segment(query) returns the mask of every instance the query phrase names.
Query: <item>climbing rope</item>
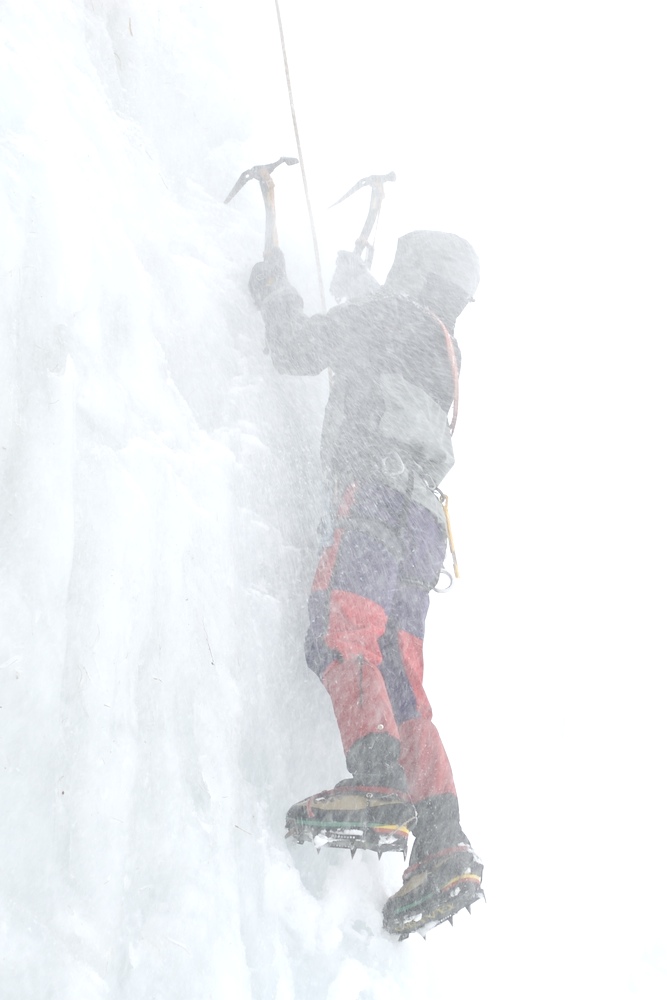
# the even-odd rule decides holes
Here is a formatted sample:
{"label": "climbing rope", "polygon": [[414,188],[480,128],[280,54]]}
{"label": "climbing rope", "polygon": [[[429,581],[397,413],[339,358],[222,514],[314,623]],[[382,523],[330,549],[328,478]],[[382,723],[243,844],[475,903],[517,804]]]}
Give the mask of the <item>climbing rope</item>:
{"label": "climbing rope", "polygon": [[326,300],[316,230],[309,192],[294,103],[285,40],[279,3],[275,0],[275,4],[282,50],[286,81],[288,91],[291,113],[303,183],[306,201],[308,209],[317,272],[322,309],[326,313]]}

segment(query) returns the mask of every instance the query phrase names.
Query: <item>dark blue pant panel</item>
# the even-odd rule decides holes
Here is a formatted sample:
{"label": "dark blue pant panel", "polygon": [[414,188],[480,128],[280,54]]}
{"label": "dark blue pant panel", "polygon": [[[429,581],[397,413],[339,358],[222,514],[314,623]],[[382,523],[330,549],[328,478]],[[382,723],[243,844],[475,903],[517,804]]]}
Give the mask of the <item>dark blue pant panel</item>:
{"label": "dark blue pant panel", "polygon": [[306,657],[309,667],[321,677],[335,655],[326,643],[329,617],[329,595],[332,589],[351,592],[377,603],[385,610],[388,620],[385,633],[379,641],[383,659],[380,667],[398,725],[418,715],[414,694],[404,670],[398,642],[398,632],[407,632],[421,640],[424,636],[425,621],[429,603],[429,592],[437,583],[445,552],[444,530],[433,514],[421,505],[383,484],[367,484],[358,488],[348,519],[338,522],[340,533],[328,589],[312,589],[309,602],[310,626],[306,640]]}

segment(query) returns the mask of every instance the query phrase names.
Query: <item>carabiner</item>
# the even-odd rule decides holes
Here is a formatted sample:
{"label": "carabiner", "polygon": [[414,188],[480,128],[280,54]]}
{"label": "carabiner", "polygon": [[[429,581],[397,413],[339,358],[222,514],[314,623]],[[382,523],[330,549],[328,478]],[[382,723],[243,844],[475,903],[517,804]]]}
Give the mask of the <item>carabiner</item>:
{"label": "carabiner", "polygon": [[446,593],[452,586],[454,581],[451,573],[443,567],[440,572],[439,577],[445,576],[450,580],[447,586],[442,588],[437,586],[433,588],[435,593]]}

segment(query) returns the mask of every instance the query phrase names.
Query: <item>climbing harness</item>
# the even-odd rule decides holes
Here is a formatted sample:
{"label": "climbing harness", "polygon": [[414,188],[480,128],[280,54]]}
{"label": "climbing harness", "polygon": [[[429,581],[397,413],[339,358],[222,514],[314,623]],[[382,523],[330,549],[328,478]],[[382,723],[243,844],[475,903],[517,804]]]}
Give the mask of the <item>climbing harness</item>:
{"label": "climbing harness", "polygon": [[452,419],[449,425],[450,434],[453,435],[456,425],[458,415],[459,395],[459,369],[457,361],[452,338],[445,324],[434,311],[411,296],[403,294],[400,297],[410,302],[424,314],[428,316],[438,324],[443,333],[453,379],[453,388]]}
{"label": "climbing harness", "polygon": [[279,3],[279,0],[275,0],[275,6],[278,23],[282,52],[291,113],[298,155],[298,160],[300,164],[304,190],[309,216],[314,253],[317,271],[322,310],[326,312],[326,301],[319,250],[313,212],[309,192],[295,109],[285,40]]}
{"label": "climbing harness", "polygon": [[426,311],[439,325],[443,332],[447,350],[448,357],[453,377],[454,386],[452,418],[449,425],[450,433],[453,435],[456,425],[458,415],[459,397],[459,368],[457,362],[451,335],[445,324],[432,309],[426,309]]}

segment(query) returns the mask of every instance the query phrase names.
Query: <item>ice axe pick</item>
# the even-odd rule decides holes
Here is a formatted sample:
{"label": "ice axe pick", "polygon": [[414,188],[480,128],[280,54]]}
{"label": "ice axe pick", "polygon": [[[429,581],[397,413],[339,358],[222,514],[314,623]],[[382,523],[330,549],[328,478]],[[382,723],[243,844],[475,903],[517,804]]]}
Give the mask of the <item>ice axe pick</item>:
{"label": "ice axe pick", "polygon": [[298,164],[298,159],[291,157],[282,157],[276,161],[269,164],[257,165],[243,172],[225,200],[225,204],[229,203],[247,182],[254,179],[259,181],[264,201],[266,212],[266,220],[264,254],[265,261],[270,256],[271,251],[279,247],[276,219],[274,188],[274,182],[270,175],[282,163],[292,166]]}
{"label": "ice axe pick", "polygon": [[394,171],[384,175],[371,175],[360,180],[331,207],[339,204],[364,186],[371,186],[371,202],[367,217],[361,232],[355,243],[354,251],[360,258],[366,250],[366,258],[365,263],[369,269],[372,263],[373,248],[368,241],[374,226],[376,224],[384,197],[384,183],[397,180]]}

